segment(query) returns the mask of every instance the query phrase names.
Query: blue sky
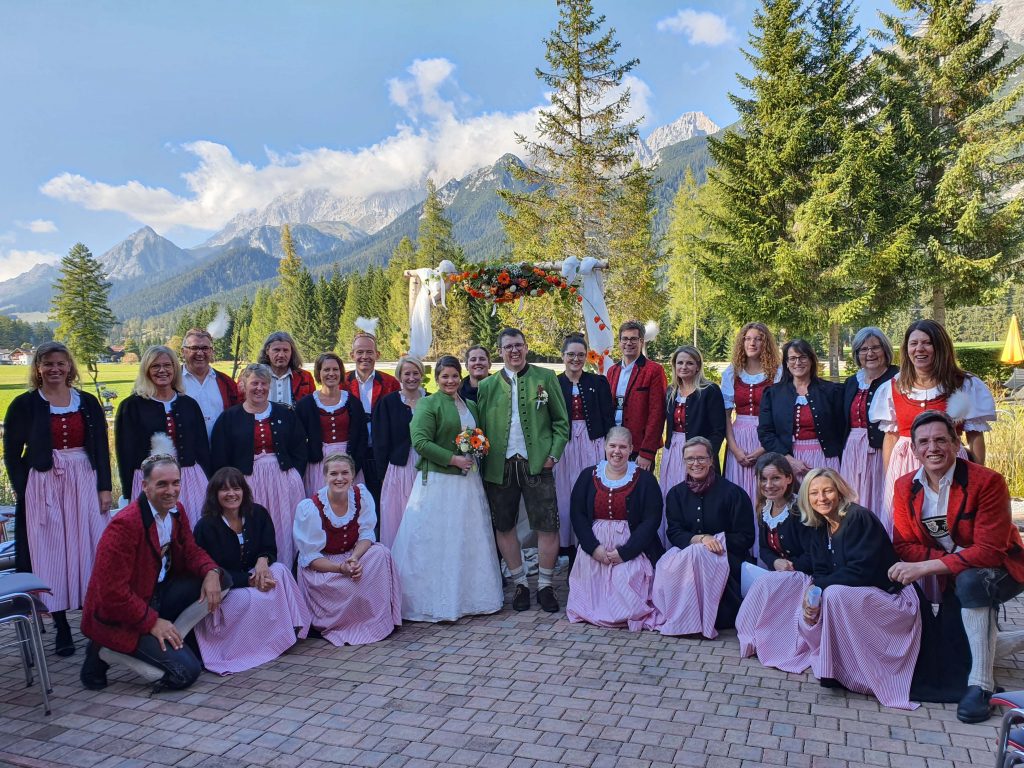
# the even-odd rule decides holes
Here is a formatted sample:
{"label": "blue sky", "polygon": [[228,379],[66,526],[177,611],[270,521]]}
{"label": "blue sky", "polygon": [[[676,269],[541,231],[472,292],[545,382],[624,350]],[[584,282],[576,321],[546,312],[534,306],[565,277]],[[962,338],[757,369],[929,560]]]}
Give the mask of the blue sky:
{"label": "blue sky", "polygon": [[[316,185],[357,195],[396,188],[427,175],[443,183],[514,149],[513,131],[529,131],[544,100],[544,88],[533,69],[544,64],[542,40],[558,21],[554,0],[388,0],[349,2],[321,0],[178,0],[163,2],[4,0],[0,4],[0,86],[5,108],[0,130],[0,262],[0,280],[55,259],[81,240],[98,255],[146,223],[184,247],[198,244],[239,211],[264,205],[278,193]],[[595,7],[617,31],[621,59],[640,58],[630,82],[642,135],[688,111],[702,111],[721,126],[736,119],[726,93],[738,90],[735,73],[749,71],[743,54],[755,0],[595,0]],[[865,29],[879,26],[877,10],[892,10],[891,0],[862,0],[858,18]]]}

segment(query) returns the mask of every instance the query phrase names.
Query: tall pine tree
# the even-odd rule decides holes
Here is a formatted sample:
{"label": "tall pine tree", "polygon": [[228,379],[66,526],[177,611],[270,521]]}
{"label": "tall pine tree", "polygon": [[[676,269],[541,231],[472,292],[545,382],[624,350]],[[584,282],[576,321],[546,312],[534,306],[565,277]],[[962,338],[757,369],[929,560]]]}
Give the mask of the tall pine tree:
{"label": "tall pine tree", "polygon": [[107,335],[116,320],[108,305],[109,290],[111,286],[102,267],[83,243],[76,243],[60,263],[60,277],[55,281],[50,316],[57,324],[54,337],[67,345],[76,359],[78,365],[88,370],[98,392],[98,358],[107,348]]}
{"label": "tall pine tree", "polygon": [[653,232],[655,209],[651,172],[636,163],[624,181],[622,189],[612,210],[610,251],[613,255],[604,284],[612,323],[614,328],[625,321],[634,319],[645,320],[660,318],[663,306],[663,296],[658,284],[661,257]]}
{"label": "tall pine tree", "polygon": [[976,0],[895,0],[896,7],[910,17],[882,14],[894,49],[882,52],[890,82],[889,93],[902,100],[891,129],[904,133],[909,157],[920,163],[916,170],[919,217],[915,243],[920,262],[919,277],[930,298],[933,318],[944,323],[947,306],[976,302],[985,291],[1016,272],[1024,236],[1024,199],[1011,191],[1024,177],[1020,156],[1024,139],[1024,118],[1016,108],[1024,95],[1024,82],[1010,88],[1009,79],[1021,71],[1023,58],[1007,59],[1008,43],[995,38],[999,7],[987,6],[983,15]]}
{"label": "tall pine tree", "polygon": [[314,288],[312,279],[295,248],[289,225],[285,224],[281,230],[281,243],[284,255],[279,264],[278,271],[279,278],[278,321],[281,329],[291,333],[304,357],[309,357],[320,351],[320,340],[315,338],[311,332],[312,326],[311,322],[314,312]]}

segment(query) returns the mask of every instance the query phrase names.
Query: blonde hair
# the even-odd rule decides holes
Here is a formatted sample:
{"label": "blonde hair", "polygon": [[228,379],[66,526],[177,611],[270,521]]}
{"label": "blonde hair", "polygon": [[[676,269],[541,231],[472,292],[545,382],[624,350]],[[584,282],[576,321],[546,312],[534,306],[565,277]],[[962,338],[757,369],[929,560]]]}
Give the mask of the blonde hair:
{"label": "blonde hair", "polygon": [[149,368],[154,364],[159,357],[164,355],[168,356],[173,367],[173,376],[171,384],[173,390],[181,395],[185,392],[184,388],[180,363],[176,353],[168,347],[163,345],[154,345],[146,349],[141,358],[138,373],[134,385],[134,392],[139,396],[151,400],[156,394],[156,387],[148,375]]}
{"label": "blonde hair", "polygon": [[345,463],[349,466],[353,476],[353,483],[356,472],[356,466],[353,458],[346,453],[336,452],[324,457],[322,464],[322,473],[326,477],[329,465],[337,462]]}
{"label": "blonde hair", "polygon": [[753,329],[759,331],[764,337],[764,343],[759,360],[764,373],[769,379],[773,380],[780,366],[780,353],[776,339],[766,324],[758,322],[749,322],[741,328],[734,341],[731,359],[734,375],[738,377],[745,368],[747,359],[744,347],[744,339],[747,332]]}
{"label": "blonde hair", "polygon": [[848,510],[849,506],[857,500],[857,494],[842,477],[839,473],[828,467],[811,469],[801,482],[798,498],[798,504],[803,524],[815,528],[819,527],[825,523],[824,518],[813,509],[809,499],[809,491],[814,480],[821,478],[830,480],[834,485],[840,497],[838,512],[839,517],[844,516]]}
{"label": "blonde hair", "polygon": [[68,375],[65,384],[70,387],[79,380],[79,373],[73,356],[67,346],[60,342],[54,341],[41,343],[34,351],[29,370],[29,389],[37,390],[41,388],[43,384],[39,371],[39,366],[42,362],[43,358],[51,354],[59,353],[64,355],[68,361],[69,365]]}
{"label": "blonde hair", "polygon": [[675,399],[682,387],[682,381],[675,372],[675,367],[679,356],[684,353],[694,359],[698,366],[696,378],[696,390],[701,391],[710,385],[710,381],[704,376],[704,364],[703,355],[697,347],[692,345],[681,345],[673,353],[671,359],[671,380],[669,390],[667,394],[667,401],[670,405]]}
{"label": "blonde hair", "polygon": [[416,368],[420,372],[421,376],[425,376],[425,369],[423,363],[416,357],[412,355],[403,355],[397,361],[395,369],[395,377],[400,379],[402,371],[404,365],[409,364]]}

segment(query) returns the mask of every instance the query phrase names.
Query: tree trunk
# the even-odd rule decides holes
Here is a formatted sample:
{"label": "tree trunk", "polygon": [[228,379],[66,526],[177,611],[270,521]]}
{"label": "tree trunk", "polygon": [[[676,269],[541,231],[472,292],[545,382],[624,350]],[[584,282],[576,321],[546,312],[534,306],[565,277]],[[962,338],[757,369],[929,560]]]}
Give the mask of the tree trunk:
{"label": "tree trunk", "polygon": [[932,308],[932,319],[945,327],[946,317],[946,306],[944,288],[938,284],[934,284],[932,291],[932,298],[931,302]]}
{"label": "tree trunk", "polygon": [[829,376],[833,379],[838,379],[839,375],[839,344],[840,326],[836,323],[830,323],[829,328]]}

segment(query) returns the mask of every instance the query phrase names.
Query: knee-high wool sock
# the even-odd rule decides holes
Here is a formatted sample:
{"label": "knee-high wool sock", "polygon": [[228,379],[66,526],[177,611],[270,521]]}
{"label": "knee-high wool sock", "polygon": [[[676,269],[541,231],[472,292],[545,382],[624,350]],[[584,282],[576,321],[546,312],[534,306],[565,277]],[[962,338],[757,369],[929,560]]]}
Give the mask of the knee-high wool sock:
{"label": "knee-high wool sock", "polygon": [[962,618],[972,655],[972,663],[967,685],[976,685],[989,692],[995,689],[993,667],[997,634],[995,621],[991,607],[962,608]]}

